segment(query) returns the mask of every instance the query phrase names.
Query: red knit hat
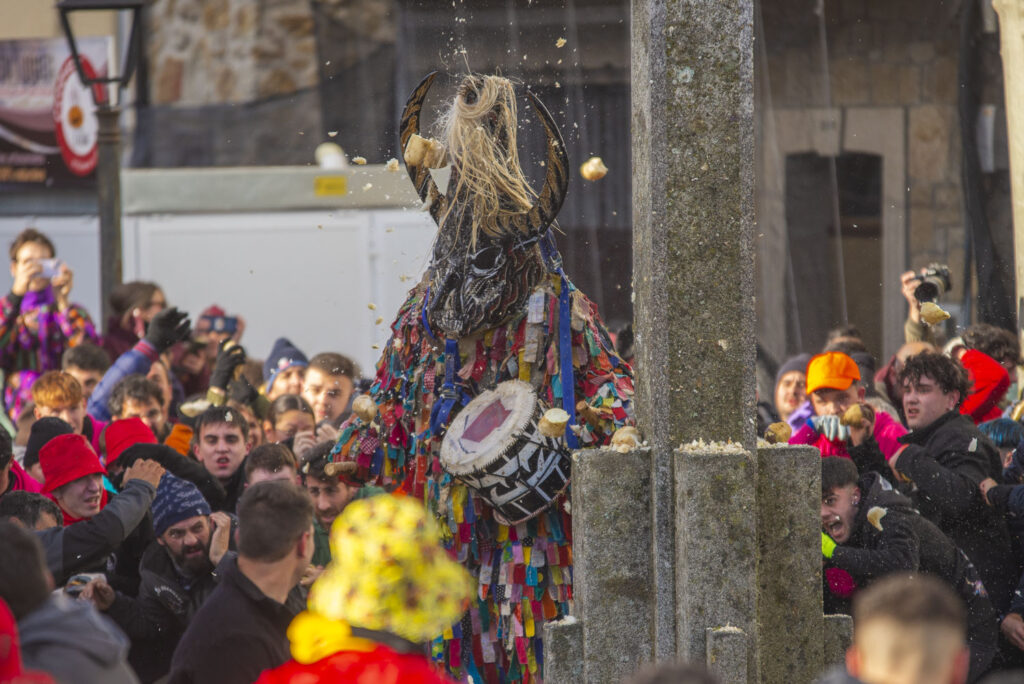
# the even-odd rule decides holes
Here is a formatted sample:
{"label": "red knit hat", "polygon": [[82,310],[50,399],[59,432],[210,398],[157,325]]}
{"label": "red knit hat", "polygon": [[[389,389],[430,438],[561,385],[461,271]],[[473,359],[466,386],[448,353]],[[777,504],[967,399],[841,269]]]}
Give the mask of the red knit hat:
{"label": "red knit hat", "polygon": [[113,464],[126,449],[136,444],[143,443],[154,444],[158,442],[154,434],[148,426],[138,417],[132,417],[111,422],[105,430],[106,450],[106,464]]}
{"label": "red knit hat", "polygon": [[70,482],[92,474],[107,474],[98,457],[83,436],[76,434],[58,435],[45,444],[40,451],[39,460],[45,479],[43,491],[48,493]]}

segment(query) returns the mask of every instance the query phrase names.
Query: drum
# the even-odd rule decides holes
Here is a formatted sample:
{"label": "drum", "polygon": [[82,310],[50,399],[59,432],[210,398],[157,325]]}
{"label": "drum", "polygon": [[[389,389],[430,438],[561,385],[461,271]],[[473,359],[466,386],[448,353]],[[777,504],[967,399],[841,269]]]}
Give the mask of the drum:
{"label": "drum", "polygon": [[468,486],[490,503],[499,522],[512,525],[531,519],[552,505],[568,486],[570,470],[570,452],[563,438],[547,438],[539,432],[538,423],[546,408],[530,384],[516,380],[499,383],[496,388],[483,392],[463,408],[451,422],[442,443],[440,462],[445,471]]}

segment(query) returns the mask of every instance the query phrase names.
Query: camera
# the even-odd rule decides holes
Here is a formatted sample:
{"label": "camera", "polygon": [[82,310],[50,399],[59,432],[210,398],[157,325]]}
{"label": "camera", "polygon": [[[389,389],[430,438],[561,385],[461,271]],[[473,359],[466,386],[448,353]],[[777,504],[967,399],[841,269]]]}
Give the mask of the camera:
{"label": "camera", "polygon": [[47,259],[40,259],[39,262],[42,268],[38,277],[51,279],[59,275],[60,269],[62,263],[61,259],[53,258]]}
{"label": "camera", "polygon": [[952,285],[950,268],[945,264],[932,263],[922,273],[914,278],[921,283],[914,289],[914,297],[919,303],[930,302],[936,302],[938,298],[950,289]]}

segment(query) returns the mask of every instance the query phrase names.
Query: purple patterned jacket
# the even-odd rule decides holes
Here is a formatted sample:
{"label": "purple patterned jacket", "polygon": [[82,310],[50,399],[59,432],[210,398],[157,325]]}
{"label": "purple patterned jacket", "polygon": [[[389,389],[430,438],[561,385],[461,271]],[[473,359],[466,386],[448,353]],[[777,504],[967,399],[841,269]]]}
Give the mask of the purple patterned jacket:
{"label": "purple patterned jacket", "polygon": [[15,417],[20,411],[20,406],[29,395],[28,390],[35,378],[49,370],[60,369],[62,356],[65,350],[87,340],[97,343],[99,339],[89,314],[82,306],[72,304],[66,310],[57,310],[52,290],[48,288],[38,292],[28,292],[22,298],[10,293],[0,299],[0,368],[5,374],[4,400],[8,409]]}

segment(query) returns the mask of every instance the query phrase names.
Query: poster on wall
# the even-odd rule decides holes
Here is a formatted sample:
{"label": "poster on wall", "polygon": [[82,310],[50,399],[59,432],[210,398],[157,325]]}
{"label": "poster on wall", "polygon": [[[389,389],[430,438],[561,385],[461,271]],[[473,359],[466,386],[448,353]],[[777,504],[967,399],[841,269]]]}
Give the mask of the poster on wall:
{"label": "poster on wall", "polygon": [[[93,100],[87,88],[81,83],[65,39],[0,41],[0,192],[10,192],[28,188],[87,188],[95,185],[96,149],[98,127]],[[112,46],[111,37],[78,38],[78,50],[87,74],[105,75]]]}

